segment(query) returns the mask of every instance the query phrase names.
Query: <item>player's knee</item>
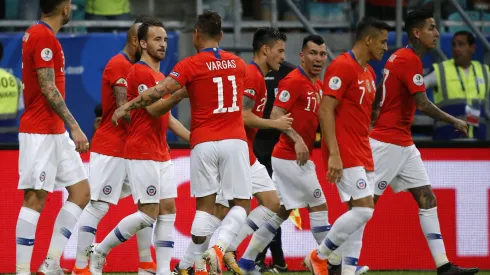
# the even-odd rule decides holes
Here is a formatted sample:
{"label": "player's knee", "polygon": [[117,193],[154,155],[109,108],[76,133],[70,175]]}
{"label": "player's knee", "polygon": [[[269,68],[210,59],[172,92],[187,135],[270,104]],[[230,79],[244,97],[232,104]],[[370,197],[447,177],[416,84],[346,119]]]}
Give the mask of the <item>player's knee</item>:
{"label": "player's knee", "polygon": [[277,194],[276,196],[271,196],[266,200],[263,202],[263,206],[265,207],[271,211],[275,213],[279,213],[278,212],[280,208],[280,201],[278,197],[277,198]]}
{"label": "player's knee", "polygon": [[47,194],[45,191],[41,190],[27,190],[24,195],[24,199],[23,206],[31,209],[36,211],[40,213],[43,209],[46,201]]}
{"label": "player's knee", "polygon": [[219,219],[212,215],[203,211],[197,211],[191,228],[191,233],[194,243],[199,244],[203,243],[205,241],[206,237],[212,235],[219,226],[220,226],[221,222]]}
{"label": "player's knee", "polygon": [[433,208],[437,206],[437,200],[434,193],[433,194],[432,188],[428,185],[420,188],[418,188],[412,191],[412,194],[414,194],[414,197],[418,203],[419,209],[429,209]]}
{"label": "player's knee", "polygon": [[159,211],[159,215],[175,214],[176,212],[176,208],[175,201],[172,197],[171,199],[166,199],[160,200]]}
{"label": "player's knee", "polygon": [[68,201],[72,202],[79,206],[80,208],[84,209],[87,204],[89,203],[90,199],[90,186],[89,188],[88,180],[84,180],[82,181],[77,183],[71,186],[67,187],[67,190],[69,194]]}
{"label": "player's knee", "polygon": [[366,223],[372,218],[374,211],[374,209],[369,207],[353,207],[351,211],[364,223]]}
{"label": "player's knee", "polygon": [[139,211],[145,214],[153,219],[156,219],[158,215],[159,211],[159,204],[155,203],[150,203],[152,204],[139,204],[138,209],[139,207]]}
{"label": "player's knee", "polygon": [[218,218],[219,220],[223,220],[227,214],[229,210],[229,208],[220,203],[216,203],[215,207],[214,216]]}
{"label": "player's knee", "polygon": [[85,207],[86,211],[95,216],[101,219],[106,215],[109,209],[109,203],[100,201],[91,201],[91,203]]}
{"label": "player's knee", "polygon": [[230,209],[235,206],[238,206],[244,209],[245,210],[247,215],[249,214],[250,210],[250,199],[235,199],[231,201],[230,202]]}

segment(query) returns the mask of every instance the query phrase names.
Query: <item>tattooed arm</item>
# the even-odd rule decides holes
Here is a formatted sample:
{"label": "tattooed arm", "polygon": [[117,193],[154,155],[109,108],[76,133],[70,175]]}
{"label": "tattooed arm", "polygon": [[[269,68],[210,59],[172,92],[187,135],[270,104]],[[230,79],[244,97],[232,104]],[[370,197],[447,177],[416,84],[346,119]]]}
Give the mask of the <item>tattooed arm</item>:
{"label": "tattooed arm", "polygon": [[185,87],[174,93],[169,97],[165,99],[162,99],[146,107],[146,109],[151,116],[156,117],[163,115],[168,112],[184,98],[187,97],[187,92]]}
{"label": "tattooed arm", "polygon": [[[297,163],[301,166],[305,164],[308,160],[309,154],[309,150],[301,136],[292,128],[290,128],[286,130],[282,130],[282,132],[290,138],[295,144],[295,149],[297,157]],[[280,107],[274,106],[272,110],[271,117],[271,119],[277,119],[286,115],[288,110],[284,110],[286,109]]]}
{"label": "tattooed arm", "polygon": [[150,88],[142,92],[139,96],[128,102],[121,107],[117,109],[114,113],[112,118],[113,124],[117,125],[117,121],[121,118],[128,114],[129,111],[139,108],[143,108],[150,105],[160,99],[165,95],[173,93],[181,88],[180,84],[174,79],[171,77],[166,77],[164,81],[159,82],[156,86]]}
{"label": "tattooed arm", "polygon": [[[117,109],[118,108],[122,106],[126,103],[127,103],[127,88],[125,87],[117,86],[113,86],[113,95],[115,99]],[[130,122],[130,117],[131,116],[127,115],[123,118],[128,122]]]}
{"label": "tattooed arm", "polygon": [[85,135],[80,128],[77,122],[72,115],[68,109],[62,96],[55,84],[55,74],[53,68],[41,68],[37,70],[37,74],[38,80],[41,90],[41,92],[48,102],[54,111],[64,122],[68,126],[71,131],[71,134],[76,146],[76,150],[80,152],[86,152],[89,148],[89,144],[87,139]]}
{"label": "tattooed arm", "polygon": [[433,118],[453,125],[457,130],[462,132],[467,135],[468,126],[466,122],[456,118],[449,114],[448,114],[440,109],[428,99],[425,92],[418,92],[413,95],[418,109],[427,115]]}
{"label": "tattooed arm", "polygon": [[244,120],[245,126],[251,128],[268,129],[272,128],[280,130],[287,130],[291,128],[292,121],[293,119],[289,117],[290,114],[280,116],[276,119],[267,119],[261,118],[254,114],[252,110],[255,106],[255,101],[247,96],[243,96],[243,105],[242,116]]}

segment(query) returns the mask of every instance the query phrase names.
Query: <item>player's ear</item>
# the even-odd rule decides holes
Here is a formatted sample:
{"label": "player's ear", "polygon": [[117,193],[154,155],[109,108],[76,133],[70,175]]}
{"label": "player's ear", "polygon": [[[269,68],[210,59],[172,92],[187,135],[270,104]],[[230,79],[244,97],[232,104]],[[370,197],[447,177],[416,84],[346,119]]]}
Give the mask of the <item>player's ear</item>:
{"label": "player's ear", "polygon": [[140,40],[139,43],[140,47],[142,50],[146,50],[147,46],[147,42],[144,40]]}
{"label": "player's ear", "polygon": [[218,42],[222,40],[223,35],[223,31],[220,31],[220,33],[218,37]]}

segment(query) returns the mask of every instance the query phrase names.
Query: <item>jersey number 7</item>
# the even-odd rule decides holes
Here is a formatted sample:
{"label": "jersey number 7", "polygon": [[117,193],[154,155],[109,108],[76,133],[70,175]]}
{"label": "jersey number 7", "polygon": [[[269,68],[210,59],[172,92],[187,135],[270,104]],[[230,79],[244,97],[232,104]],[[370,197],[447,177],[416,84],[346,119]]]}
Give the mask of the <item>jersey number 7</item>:
{"label": "jersey number 7", "polygon": [[217,84],[218,92],[218,108],[213,111],[213,114],[225,113],[230,112],[234,112],[239,111],[240,108],[237,105],[237,89],[236,80],[234,75],[231,75],[226,78],[231,82],[233,90],[232,106],[230,107],[224,107],[224,96],[223,81],[222,77],[215,77],[213,78],[213,82]]}

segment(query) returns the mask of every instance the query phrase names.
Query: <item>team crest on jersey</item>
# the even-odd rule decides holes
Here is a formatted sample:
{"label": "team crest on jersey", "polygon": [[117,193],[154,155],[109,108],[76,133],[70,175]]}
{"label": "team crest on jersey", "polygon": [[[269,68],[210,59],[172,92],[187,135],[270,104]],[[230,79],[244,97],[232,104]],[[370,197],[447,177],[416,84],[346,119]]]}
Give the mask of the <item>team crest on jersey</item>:
{"label": "team crest on jersey", "polygon": [[148,89],[148,87],[144,84],[140,84],[138,87],[138,91],[140,94],[144,91]]}
{"label": "team crest on jersey", "polygon": [[106,185],[105,187],[104,185],[103,192],[105,195],[109,195],[112,191],[112,187],[110,185]]}
{"label": "team crest on jersey", "polygon": [[52,60],[53,56],[53,53],[51,49],[49,48],[44,48],[41,52],[41,57],[44,61],[48,61]]}
{"label": "team crest on jersey", "polygon": [[382,181],[378,183],[378,187],[380,190],[384,190],[387,186],[387,182],[386,181]]}
{"label": "team crest on jersey", "polygon": [[251,89],[246,89],[244,92],[253,96],[255,96],[255,90]]}
{"label": "team crest on jersey", "polygon": [[175,77],[179,77],[181,75],[177,72],[173,71],[169,74]]}
{"label": "team crest on jersey", "polygon": [[288,102],[290,98],[290,94],[287,90],[283,90],[282,92],[281,90],[281,93],[279,97],[279,100],[282,102]]}
{"label": "team crest on jersey", "polygon": [[413,80],[414,84],[416,84],[418,86],[422,86],[424,84],[424,80],[422,76],[420,74],[416,74],[415,76],[414,74]]}
{"label": "team crest on jersey", "polygon": [[116,84],[121,84],[125,86],[127,86],[127,82],[124,78],[120,78],[120,79],[116,81]]}
{"label": "team crest on jersey", "polygon": [[147,188],[147,190],[146,191],[149,196],[154,196],[156,195],[156,191],[157,191],[155,186],[151,185]]}
{"label": "team crest on jersey", "polygon": [[357,188],[361,190],[364,190],[365,189],[367,185],[365,180],[363,179],[359,179],[356,184]]}
{"label": "team crest on jersey", "polygon": [[44,182],[46,178],[46,173],[43,171],[42,171],[39,178],[41,182]]}
{"label": "team crest on jersey", "polygon": [[339,77],[335,76],[331,78],[329,82],[329,88],[333,90],[337,90],[341,87],[342,83],[341,79]]}
{"label": "team crest on jersey", "polygon": [[314,198],[320,198],[322,193],[320,189],[315,189],[313,194]]}

